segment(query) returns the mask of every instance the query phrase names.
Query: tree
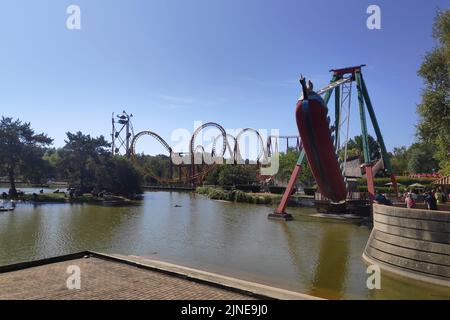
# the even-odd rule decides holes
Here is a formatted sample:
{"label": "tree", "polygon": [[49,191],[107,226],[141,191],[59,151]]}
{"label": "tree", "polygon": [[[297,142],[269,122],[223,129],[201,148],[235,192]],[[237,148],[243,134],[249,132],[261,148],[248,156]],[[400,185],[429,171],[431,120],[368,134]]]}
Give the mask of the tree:
{"label": "tree", "polygon": [[[275,176],[277,180],[281,181],[283,184],[287,184],[294,169],[298,160],[300,153],[294,149],[290,149],[285,153],[281,153],[279,160],[279,168],[278,172]],[[308,164],[306,160],[302,163],[302,168],[297,181],[305,186],[311,186],[315,181]]]}
{"label": "tree", "polygon": [[408,171],[408,166],[409,158],[408,149],[405,145],[401,147],[397,147],[393,149],[392,153],[390,153],[390,160],[393,171],[395,174],[400,175],[407,171]]}
{"label": "tree", "polygon": [[93,189],[99,192],[105,190],[117,195],[121,195],[129,197],[142,192],[141,188],[142,182],[142,176],[130,160],[122,156],[113,156],[109,153],[101,156],[99,161],[94,168],[94,176]]}
{"label": "tree", "polygon": [[95,176],[95,166],[101,163],[102,156],[106,156],[110,145],[103,136],[97,138],[93,138],[89,135],[85,135],[80,132],[74,133],[67,132],[67,140],[65,140],[66,144],[62,150],[60,165],[70,179],[72,183],[76,183],[79,189],[79,193],[83,193],[89,191],[87,187],[93,188]]}
{"label": "tree", "polygon": [[257,170],[255,166],[231,165],[223,165],[218,176],[218,182],[221,186],[230,185],[247,184],[251,184],[256,182],[256,170]]}
{"label": "tree", "polygon": [[[135,156],[135,161],[139,164],[140,170],[145,177],[145,182],[149,183],[153,183],[157,182],[156,178],[163,179],[170,179],[170,170],[169,168],[170,164],[170,160],[169,156],[160,154],[160,155],[151,156],[142,154]],[[177,174],[176,169],[172,174]]]}
{"label": "tree", "polygon": [[[369,153],[371,160],[380,159],[381,157],[381,153],[379,145],[377,141],[370,135],[368,135],[368,141]],[[363,156],[364,152],[363,145],[363,135],[359,135],[354,137],[354,138],[349,140],[347,146],[348,150],[358,150],[360,155]]]}
{"label": "tree", "polygon": [[423,79],[425,87],[422,94],[422,101],[417,107],[417,111],[420,117],[417,127],[417,133],[420,140],[431,145],[435,148],[435,156],[439,163],[442,170],[445,174],[450,173],[450,68],[450,8],[437,14],[433,28],[433,36],[437,41],[437,45],[432,51],[427,53],[417,74]]}
{"label": "tree", "polygon": [[37,150],[35,155],[34,160],[21,170],[23,177],[29,182],[36,184],[40,184],[44,182],[49,178],[54,177],[55,173],[55,167],[48,161],[44,158],[45,150],[43,149],[41,150]]}
{"label": "tree", "polygon": [[413,173],[430,173],[434,172],[438,170],[438,163],[433,157],[434,152],[434,148],[432,145],[423,143],[414,143],[409,149],[408,154],[409,152],[408,161],[408,170]]}
{"label": "tree", "polygon": [[63,179],[65,178],[63,172],[61,172],[61,156],[63,152],[62,148],[54,149],[56,148],[48,148],[42,158],[46,164],[48,172],[47,171],[47,175],[49,178],[58,179]]}
{"label": "tree", "polygon": [[352,146],[354,147],[347,147],[347,151],[345,151],[345,147],[341,149],[338,152],[340,161],[344,161],[345,155],[346,154],[347,159],[350,158],[357,157],[355,156],[361,157],[361,152],[359,149],[359,148]]}
{"label": "tree", "polygon": [[53,140],[43,133],[37,135],[29,122],[23,122],[18,119],[14,120],[9,117],[2,117],[0,124],[0,161],[1,167],[8,177],[10,185],[10,196],[16,196],[17,192],[15,184],[16,175],[20,172],[24,172],[27,168],[31,167],[39,163],[43,153],[41,148],[51,144]]}

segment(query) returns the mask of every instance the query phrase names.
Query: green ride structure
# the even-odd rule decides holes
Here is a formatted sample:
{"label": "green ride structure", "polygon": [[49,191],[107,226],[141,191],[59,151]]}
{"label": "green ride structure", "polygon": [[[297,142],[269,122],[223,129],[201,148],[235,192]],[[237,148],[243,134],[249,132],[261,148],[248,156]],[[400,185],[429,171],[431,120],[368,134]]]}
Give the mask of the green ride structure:
{"label": "green ride structure", "polygon": [[[369,204],[373,200],[375,193],[373,182],[373,176],[379,168],[384,168],[385,172],[390,176],[394,190],[397,194],[397,184],[392,169],[384,141],[362,73],[363,65],[350,67],[330,70],[332,78],[329,84],[315,93],[311,81],[307,84],[304,78],[300,80],[302,87],[302,97],[297,101],[296,118],[302,144],[301,152],[281,201],[274,213],[269,214],[269,218],[287,220],[291,220],[292,216],[285,211],[289,199],[301,170],[301,165],[306,158],[318,185],[319,192],[328,200],[331,207],[344,205],[348,202],[349,188],[345,174],[347,161],[347,147],[350,118],[352,91],[353,83],[356,82],[356,86],[362,137],[364,166],[366,175],[369,195]],[[367,112],[372,124],[381,153],[381,159],[370,159],[367,120]],[[327,106],[334,92],[334,122],[329,118]],[[346,137],[343,147],[341,147],[341,135],[345,129]],[[344,151],[344,159],[339,159],[337,153],[339,149]]]}

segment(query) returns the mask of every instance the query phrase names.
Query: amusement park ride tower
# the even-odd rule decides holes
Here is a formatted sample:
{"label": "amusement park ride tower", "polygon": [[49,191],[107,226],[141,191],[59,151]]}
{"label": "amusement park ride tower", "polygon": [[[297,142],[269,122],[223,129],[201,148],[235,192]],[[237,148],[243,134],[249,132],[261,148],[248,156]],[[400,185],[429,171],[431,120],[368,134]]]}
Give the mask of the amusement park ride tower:
{"label": "amusement park ride tower", "polygon": [[[273,214],[269,214],[269,218],[288,220],[292,220],[292,216],[286,213],[285,209],[289,198],[292,193],[306,155],[309,165],[316,180],[321,193],[329,197],[331,205],[345,202],[348,189],[345,173],[347,146],[345,145],[344,161],[339,161],[337,154],[340,143],[342,125],[346,122],[347,132],[346,142],[348,142],[348,133],[350,114],[350,106],[352,87],[352,83],[356,82],[362,138],[364,163],[362,166],[365,170],[370,197],[372,201],[375,193],[373,182],[375,159],[371,159],[369,150],[366,108],[373,126],[381,153],[381,158],[378,162],[386,171],[390,175],[395,192],[397,193],[397,186],[383,138],[368,92],[361,70],[364,65],[332,70],[332,78],[330,84],[316,92],[312,91],[312,87],[308,87],[304,78],[301,79],[303,95],[298,101],[296,112],[297,124],[302,141],[302,149],[298,160],[280,204]],[[333,124],[327,114],[328,112],[327,105],[334,90],[335,100],[335,118]],[[323,98],[319,97],[324,94]]]}
{"label": "amusement park ride tower", "polygon": [[131,141],[134,135],[131,119],[134,116],[131,114],[129,115],[126,111],[122,111],[123,113],[115,115],[113,112],[112,117],[112,151],[111,149],[113,155],[128,155],[130,150],[131,145]]}

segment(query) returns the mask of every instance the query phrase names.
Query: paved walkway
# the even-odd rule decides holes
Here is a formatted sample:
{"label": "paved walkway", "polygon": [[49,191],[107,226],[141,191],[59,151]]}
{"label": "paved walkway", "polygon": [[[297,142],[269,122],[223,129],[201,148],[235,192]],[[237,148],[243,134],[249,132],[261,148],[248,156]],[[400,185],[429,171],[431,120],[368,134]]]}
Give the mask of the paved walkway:
{"label": "paved walkway", "polygon": [[[144,269],[118,262],[110,261],[93,257],[90,257],[43,265],[11,272],[0,273],[0,299],[120,299],[136,300],[141,299],[164,300],[178,299],[197,300],[233,300],[252,299],[251,296],[220,288],[211,285],[198,283],[193,281],[155,271]],[[70,274],[66,273],[67,268],[72,265],[79,266],[81,271],[81,289],[75,289],[69,290],[65,284]]]}

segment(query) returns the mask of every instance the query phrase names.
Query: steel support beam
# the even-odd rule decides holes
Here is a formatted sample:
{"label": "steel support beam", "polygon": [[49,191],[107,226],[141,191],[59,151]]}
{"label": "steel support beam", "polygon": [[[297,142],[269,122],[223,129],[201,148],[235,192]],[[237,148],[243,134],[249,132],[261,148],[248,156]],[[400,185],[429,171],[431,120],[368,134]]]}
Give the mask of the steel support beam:
{"label": "steel support beam", "polygon": [[340,86],[339,86],[335,88],[335,120],[334,124],[335,130],[335,140],[334,144],[335,146],[335,150],[338,151],[338,145],[339,137],[340,131],[339,133],[340,127],[340,115],[341,93]]}
{"label": "steel support beam", "polygon": [[385,168],[388,170],[388,173],[392,173],[392,169],[387,151],[381,131],[371,102],[365,82],[361,73],[360,76],[362,87],[362,91],[366,106],[377,138],[378,143],[380,147],[383,160]]}
{"label": "steel support beam", "polygon": [[364,99],[366,104],[371,121],[375,131],[378,143],[380,147],[384,166],[387,170],[390,175],[391,181],[396,195],[398,195],[398,187],[395,175],[393,173],[392,167],[390,162],[390,158],[387,151],[381,131],[376,117],[364,79],[361,73],[361,81],[363,92]]}
{"label": "steel support beam", "polygon": [[367,124],[364,105],[364,101],[362,83],[361,73],[360,72],[356,72],[355,76],[356,78],[358,97],[359,108],[361,125],[362,137],[363,146],[364,160],[366,164],[369,164],[371,160],[369,151],[368,138]]}
{"label": "steel support beam", "polygon": [[[330,99],[331,95],[333,91],[333,89],[331,89],[325,93],[325,95],[324,99],[325,105],[328,105],[328,103]],[[337,81],[337,77],[335,76],[333,76],[331,82],[330,80],[330,84],[335,83],[333,82]]]}

